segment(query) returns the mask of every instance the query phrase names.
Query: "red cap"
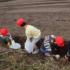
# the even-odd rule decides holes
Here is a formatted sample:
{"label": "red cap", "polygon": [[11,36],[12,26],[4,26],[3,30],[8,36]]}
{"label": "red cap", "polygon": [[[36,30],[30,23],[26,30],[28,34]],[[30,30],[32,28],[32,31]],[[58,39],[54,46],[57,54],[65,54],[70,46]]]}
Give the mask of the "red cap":
{"label": "red cap", "polygon": [[1,28],[0,30],[0,34],[4,36],[6,36],[8,33],[8,29],[6,28]]}
{"label": "red cap", "polygon": [[58,47],[64,47],[64,41],[62,37],[61,36],[57,36],[55,39],[55,42]]}
{"label": "red cap", "polygon": [[16,22],[17,26],[21,26],[25,21],[25,19],[21,18],[19,18]]}

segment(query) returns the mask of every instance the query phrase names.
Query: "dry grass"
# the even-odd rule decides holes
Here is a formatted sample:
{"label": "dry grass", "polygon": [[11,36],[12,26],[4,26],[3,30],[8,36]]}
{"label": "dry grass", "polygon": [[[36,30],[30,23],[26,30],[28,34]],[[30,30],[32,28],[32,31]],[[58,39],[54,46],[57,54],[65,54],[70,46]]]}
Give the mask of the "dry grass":
{"label": "dry grass", "polygon": [[4,48],[0,48],[1,49],[4,51],[0,52],[0,70],[69,70],[70,68],[70,63],[68,62],[66,62],[64,63],[63,59],[59,61],[55,61],[52,57],[47,57],[43,56],[40,54],[35,55],[29,54],[28,54],[21,49],[17,50],[13,50]]}

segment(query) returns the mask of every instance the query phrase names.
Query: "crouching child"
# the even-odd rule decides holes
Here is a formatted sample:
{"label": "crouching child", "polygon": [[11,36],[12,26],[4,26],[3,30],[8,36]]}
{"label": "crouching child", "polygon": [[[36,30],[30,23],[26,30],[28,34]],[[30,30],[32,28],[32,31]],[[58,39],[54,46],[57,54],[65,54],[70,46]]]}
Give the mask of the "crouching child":
{"label": "crouching child", "polygon": [[15,42],[12,37],[11,34],[10,34],[8,29],[6,28],[1,28],[0,31],[0,41],[2,44],[2,46],[4,46],[8,48],[17,49],[21,48],[21,45],[19,43],[15,43]]}
{"label": "crouching child", "polygon": [[55,35],[54,40],[52,43],[52,53],[54,56],[54,58],[58,60],[59,59],[61,58],[59,57],[64,57],[66,53],[67,49],[66,45],[65,47],[65,42],[63,38],[61,37],[63,36],[56,36]]}
{"label": "crouching child", "polygon": [[16,21],[16,25],[20,27],[25,29],[25,34],[27,38],[25,43],[24,48],[27,53],[32,53],[33,54],[38,53],[38,49],[36,45],[36,43],[40,40],[41,36],[41,32],[40,29],[37,28],[27,23],[24,18],[20,18]]}
{"label": "crouching child", "polygon": [[51,56],[52,51],[51,46],[52,41],[53,43],[54,35],[47,35],[49,36],[45,36],[44,39],[43,43],[40,49],[40,52],[44,54],[46,56]]}
{"label": "crouching child", "polygon": [[6,28],[1,28],[0,31],[0,44],[1,42],[2,46],[6,46],[8,49],[9,47],[11,43],[11,42],[8,36],[8,29]]}

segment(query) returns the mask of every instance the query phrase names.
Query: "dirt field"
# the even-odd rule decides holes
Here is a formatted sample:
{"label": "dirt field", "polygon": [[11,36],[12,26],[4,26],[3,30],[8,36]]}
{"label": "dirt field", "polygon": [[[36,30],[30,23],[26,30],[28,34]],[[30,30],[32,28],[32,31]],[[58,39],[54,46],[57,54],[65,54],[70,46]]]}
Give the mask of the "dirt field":
{"label": "dirt field", "polygon": [[[65,39],[70,40],[70,0],[0,0],[0,27],[4,27],[4,26],[9,28],[10,32],[14,35],[23,36],[25,36],[24,29],[18,28],[15,24],[15,20],[21,17],[25,18],[28,23],[33,25],[39,28],[42,32],[42,36],[49,34],[62,35]],[[70,65],[68,64],[61,64],[60,66],[59,62],[57,62],[51,59],[48,60],[48,57],[46,60],[46,57],[42,57],[38,55],[30,55],[26,54],[22,55],[22,53],[18,53],[18,51],[14,51],[14,52],[11,53],[13,54],[0,55],[1,56],[0,61],[0,70],[70,70]],[[20,56],[17,56],[18,55]]]}
{"label": "dirt field", "polygon": [[[55,35],[59,34],[61,35],[66,39],[70,39],[70,30],[69,32],[70,28],[70,4],[69,6],[70,2],[69,0],[16,0],[10,1],[10,0],[7,2],[0,2],[0,24],[1,28],[3,26],[9,27],[13,34],[15,32],[15,34],[19,34],[18,33],[21,35],[23,34],[24,36],[24,32],[23,31],[25,30],[21,30],[21,28],[16,27],[15,24],[15,19],[18,19],[20,17],[24,17],[28,23],[33,25],[41,29],[43,35],[52,34],[57,34]],[[20,33],[18,32],[19,30],[20,32]],[[13,31],[14,29],[14,32]]]}

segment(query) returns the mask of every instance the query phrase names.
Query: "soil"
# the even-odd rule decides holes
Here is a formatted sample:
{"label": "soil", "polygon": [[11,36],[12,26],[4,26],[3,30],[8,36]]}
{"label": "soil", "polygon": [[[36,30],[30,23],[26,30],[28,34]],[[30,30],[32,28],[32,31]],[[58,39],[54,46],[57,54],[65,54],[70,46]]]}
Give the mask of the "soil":
{"label": "soil", "polygon": [[29,24],[30,24],[40,29],[42,33],[42,36],[50,34],[61,35],[65,38],[65,39],[70,40],[70,30],[69,32],[70,28],[70,7],[69,5],[70,1],[68,0],[34,0],[36,1],[32,0],[31,1],[29,0],[11,0],[13,1],[8,0],[8,1],[4,0],[7,2],[0,2],[0,27],[8,27],[11,33],[16,34],[17,36],[17,34],[21,36],[25,36],[24,29],[22,28],[20,28],[15,25],[16,21],[14,21],[21,17],[25,18],[28,23]]}

